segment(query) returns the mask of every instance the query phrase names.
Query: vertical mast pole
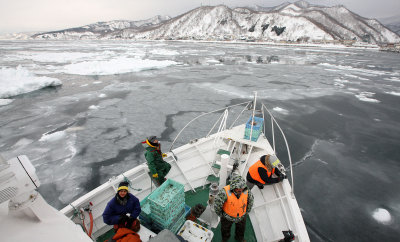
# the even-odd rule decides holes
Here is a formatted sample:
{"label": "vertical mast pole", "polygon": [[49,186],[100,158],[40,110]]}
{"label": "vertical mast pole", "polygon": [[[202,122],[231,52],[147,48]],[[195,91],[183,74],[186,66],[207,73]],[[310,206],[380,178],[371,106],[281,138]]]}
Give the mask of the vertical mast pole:
{"label": "vertical mast pole", "polygon": [[255,90],[254,95],[253,107],[252,118],[251,126],[250,139],[249,138],[250,142],[252,140],[252,136],[254,121],[255,110],[256,106],[257,93]]}

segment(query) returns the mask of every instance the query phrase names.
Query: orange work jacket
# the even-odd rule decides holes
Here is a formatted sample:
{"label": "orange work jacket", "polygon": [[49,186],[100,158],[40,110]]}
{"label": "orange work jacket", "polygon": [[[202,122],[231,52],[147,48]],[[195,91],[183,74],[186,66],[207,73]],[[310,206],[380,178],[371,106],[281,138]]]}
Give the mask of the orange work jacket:
{"label": "orange work jacket", "polygon": [[265,181],[262,180],[259,174],[258,169],[259,168],[265,169],[267,171],[268,177],[272,177],[270,176],[275,172],[275,168],[273,168],[271,172],[269,171],[268,170],[266,166],[259,160],[249,168],[249,172],[252,179],[253,177],[253,180],[260,182],[261,184],[265,184]]}
{"label": "orange work jacket", "polygon": [[113,237],[113,241],[114,240],[118,242],[141,242],[140,236],[135,232],[129,229],[125,228],[119,228],[116,233]]}
{"label": "orange work jacket", "polygon": [[247,190],[241,194],[241,195],[238,199],[234,193],[230,191],[230,185],[224,187],[225,191],[227,195],[227,199],[223,206],[223,211],[230,216],[236,218],[241,217],[245,214],[247,210],[248,192]]}

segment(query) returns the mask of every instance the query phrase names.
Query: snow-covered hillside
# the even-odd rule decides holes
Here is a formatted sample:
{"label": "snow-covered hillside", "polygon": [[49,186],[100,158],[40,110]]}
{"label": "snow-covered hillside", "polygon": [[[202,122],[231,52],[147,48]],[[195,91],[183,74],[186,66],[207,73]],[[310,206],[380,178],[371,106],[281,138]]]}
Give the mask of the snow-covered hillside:
{"label": "snow-covered hillside", "polygon": [[398,16],[393,16],[385,18],[380,19],[378,20],[392,31],[400,35],[400,15],[396,15]]}
{"label": "snow-covered hillside", "polygon": [[361,42],[376,44],[400,42],[399,36],[381,24],[377,20],[364,18],[350,11],[341,5],[330,7],[310,4],[304,1],[300,1],[293,3],[285,3],[275,7],[267,8],[257,6],[253,7],[239,8],[232,9],[224,5],[214,6],[203,6],[171,19],[158,16],[150,20],[142,21],[115,21],[90,25],[82,27],[34,35],[33,38],[67,39],[74,38],[99,38],[112,39],[116,38],[145,39],[151,40],[158,39],[174,40],[182,39],[205,40],[234,40],[257,41],[290,42],[318,42],[329,43],[342,42],[346,43]]}
{"label": "snow-covered hillside", "polygon": [[80,27],[67,29],[58,31],[54,31],[43,33],[39,33],[32,36],[32,38],[39,39],[94,39],[109,38],[110,35],[114,38],[117,37],[121,30],[127,29],[138,30],[143,30],[151,26],[156,25],[171,18],[168,16],[162,16],[158,15],[154,17],[146,20],[135,21],[119,20],[104,22],[98,22],[93,24],[87,25]]}

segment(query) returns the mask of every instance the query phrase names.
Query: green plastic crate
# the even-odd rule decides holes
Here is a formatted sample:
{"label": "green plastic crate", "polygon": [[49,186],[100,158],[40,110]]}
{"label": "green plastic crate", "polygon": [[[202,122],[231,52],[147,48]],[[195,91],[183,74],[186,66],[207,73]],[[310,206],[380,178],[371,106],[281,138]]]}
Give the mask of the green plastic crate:
{"label": "green plastic crate", "polygon": [[178,216],[184,207],[185,202],[184,199],[185,198],[179,198],[179,199],[175,204],[177,205],[171,206],[170,205],[170,209],[166,214],[164,211],[156,210],[153,208],[151,212],[151,219],[154,221],[159,221],[164,224],[169,224],[174,218]]}
{"label": "green plastic crate", "polygon": [[148,200],[150,201],[151,211],[157,211],[163,214],[170,214],[171,208],[177,206],[177,203],[181,203],[184,198],[184,185],[175,181],[171,179],[168,179],[158,188],[149,195]]}
{"label": "green plastic crate", "polygon": [[164,229],[167,229],[171,231],[176,234],[182,226],[186,220],[186,218],[189,213],[191,208],[189,206],[185,205],[184,208],[179,214],[170,224],[166,225],[166,226],[161,224],[157,221],[153,221],[152,228],[155,232],[158,232]]}
{"label": "green plastic crate", "polygon": [[190,210],[190,207],[186,206],[185,207],[185,213],[179,218],[177,222],[173,224],[173,225],[170,229],[175,235],[180,229],[182,227],[186,220],[186,218]]}
{"label": "green plastic crate", "polygon": [[150,223],[151,221],[151,208],[150,203],[147,195],[140,203],[141,208],[141,212],[139,216],[139,219],[143,220],[146,223]]}
{"label": "green plastic crate", "polygon": [[185,214],[185,207],[183,206],[179,212],[179,213],[174,216],[175,217],[170,217],[173,218],[169,221],[166,221],[153,219],[153,223],[156,227],[163,228],[169,228],[173,226],[173,224],[177,222],[180,217],[181,217],[184,212]]}

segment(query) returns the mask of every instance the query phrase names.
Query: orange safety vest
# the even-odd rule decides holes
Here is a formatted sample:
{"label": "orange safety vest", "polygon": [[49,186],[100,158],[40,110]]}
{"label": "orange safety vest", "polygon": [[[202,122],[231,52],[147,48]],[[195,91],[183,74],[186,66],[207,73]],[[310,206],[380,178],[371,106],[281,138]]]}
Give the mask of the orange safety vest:
{"label": "orange safety vest", "polygon": [[261,184],[265,184],[265,181],[262,180],[259,174],[258,169],[260,167],[266,170],[268,175],[268,177],[272,177],[270,176],[275,172],[275,168],[272,169],[272,172],[268,171],[267,167],[259,160],[249,168],[249,172],[252,179],[253,177],[253,180],[260,182]]}
{"label": "orange safety vest", "polygon": [[223,211],[230,216],[233,217],[238,218],[236,217],[241,217],[246,213],[247,209],[248,191],[243,192],[239,198],[238,199],[234,193],[230,191],[230,185],[228,185],[224,187],[224,188],[227,195],[227,199],[223,206]]}

